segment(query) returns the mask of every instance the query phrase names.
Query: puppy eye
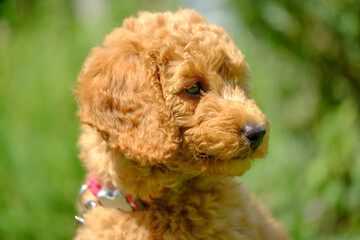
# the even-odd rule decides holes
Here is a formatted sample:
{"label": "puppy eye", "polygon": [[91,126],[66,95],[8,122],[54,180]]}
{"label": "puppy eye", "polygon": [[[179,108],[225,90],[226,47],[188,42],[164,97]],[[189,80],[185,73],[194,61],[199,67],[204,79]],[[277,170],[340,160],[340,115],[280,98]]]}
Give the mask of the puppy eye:
{"label": "puppy eye", "polygon": [[185,89],[186,92],[192,95],[200,95],[202,88],[201,84],[199,83],[197,83],[192,86],[192,87]]}

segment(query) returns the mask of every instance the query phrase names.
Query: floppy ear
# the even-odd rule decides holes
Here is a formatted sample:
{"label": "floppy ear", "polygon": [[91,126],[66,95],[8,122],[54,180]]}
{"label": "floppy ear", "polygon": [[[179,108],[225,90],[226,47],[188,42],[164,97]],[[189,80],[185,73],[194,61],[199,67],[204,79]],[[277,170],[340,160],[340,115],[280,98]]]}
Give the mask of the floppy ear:
{"label": "floppy ear", "polygon": [[78,79],[78,88],[76,92],[79,106],[79,113],[81,122],[90,126],[98,132],[111,148],[119,149],[128,159],[137,160],[144,164],[148,161],[153,164],[168,161],[177,149],[180,141],[179,130],[172,114],[166,107],[159,78],[158,67],[149,57],[141,57],[139,52],[135,53],[125,47],[115,48],[94,48],[92,54],[86,61]]}

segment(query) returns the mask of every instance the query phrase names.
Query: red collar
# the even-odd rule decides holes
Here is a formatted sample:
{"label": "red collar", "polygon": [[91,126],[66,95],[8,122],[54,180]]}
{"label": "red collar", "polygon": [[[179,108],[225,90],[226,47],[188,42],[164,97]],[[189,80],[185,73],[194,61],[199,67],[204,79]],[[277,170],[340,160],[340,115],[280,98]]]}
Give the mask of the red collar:
{"label": "red collar", "polygon": [[[83,185],[80,190],[80,200],[84,192],[88,190],[96,197],[99,203],[103,206],[107,208],[118,208],[128,212],[136,210],[144,209],[147,205],[149,203],[138,198],[135,198],[130,195],[124,195],[119,189],[113,188],[113,189],[102,187],[101,183],[98,181],[94,175],[91,175],[89,179],[88,183]],[[85,203],[85,208],[87,203]]]}

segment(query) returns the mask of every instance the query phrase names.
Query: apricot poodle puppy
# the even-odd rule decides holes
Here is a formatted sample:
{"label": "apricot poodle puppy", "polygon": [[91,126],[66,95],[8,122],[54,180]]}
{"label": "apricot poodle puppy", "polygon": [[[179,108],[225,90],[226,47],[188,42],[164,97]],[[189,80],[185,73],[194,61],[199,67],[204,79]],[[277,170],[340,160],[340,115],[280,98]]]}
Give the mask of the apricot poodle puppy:
{"label": "apricot poodle puppy", "polygon": [[103,46],[94,48],[86,61],[78,78],[77,97],[82,128],[79,144],[81,152],[80,156],[87,171],[87,183],[81,189],[81,201],[84,208],[82,215],[76,218],[82,223],[77,230],[76,240],[103,239],[166,239],[220,239],[287,239],[286,233],[263,206],[249,193],[245,186],[232,176],[242,176],[249,168],[254,159],[263,157],[267,154],[269,125],[265,116],[250,97],[248,85],[249,70],[242,54],[227,33],[218,26],[209,24],[202,16],[191,10],[180,10],[175,13],[156,13],[140,12],[138,18],[125,19],[122,27],[116,29],[106,37]]}

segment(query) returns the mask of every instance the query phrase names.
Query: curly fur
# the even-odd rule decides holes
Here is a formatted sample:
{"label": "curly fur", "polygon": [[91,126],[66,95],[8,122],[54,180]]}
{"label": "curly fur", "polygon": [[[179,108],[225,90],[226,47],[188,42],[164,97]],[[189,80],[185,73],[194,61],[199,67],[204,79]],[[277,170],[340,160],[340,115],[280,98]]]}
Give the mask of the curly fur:
{"label": "curly fur", "polygon": [[[254,159],[264,157],[267,152],[269,125],[265,116],[250,97],[247,81],[250,72],[243,56],[227,33],[220,27],[208,24],[204,17],[191,10],[180,10],[176,13],[156,13],[140,12],[138,18],[125,19],[122,27],[116,29],[106,37],[103,47],[95,47],[86,61],[78,79],[77,97],[82,128],[79,144],[81,152],[80,157],[89,173],[95,173],[103,184],[110,183],[126,193],[150,202],[146,210],[124,212],[118,209],[107,209],[99,206],[84,214],[85,224],[78,229],[76,239],[271,239],[287,239],[285,232],[262,205],[251,195],[243,184],[235,180],[230,176],[240,176],[249,169]],[[251,149],[248,141],[240,131],[248,123],[264,126],[267,133],[261,146],[255,150]],[[192,96],[183,90],[201,82],[203,89],[201,96]],[[165,187],[169,189],[165,194],[161,190]]]}

